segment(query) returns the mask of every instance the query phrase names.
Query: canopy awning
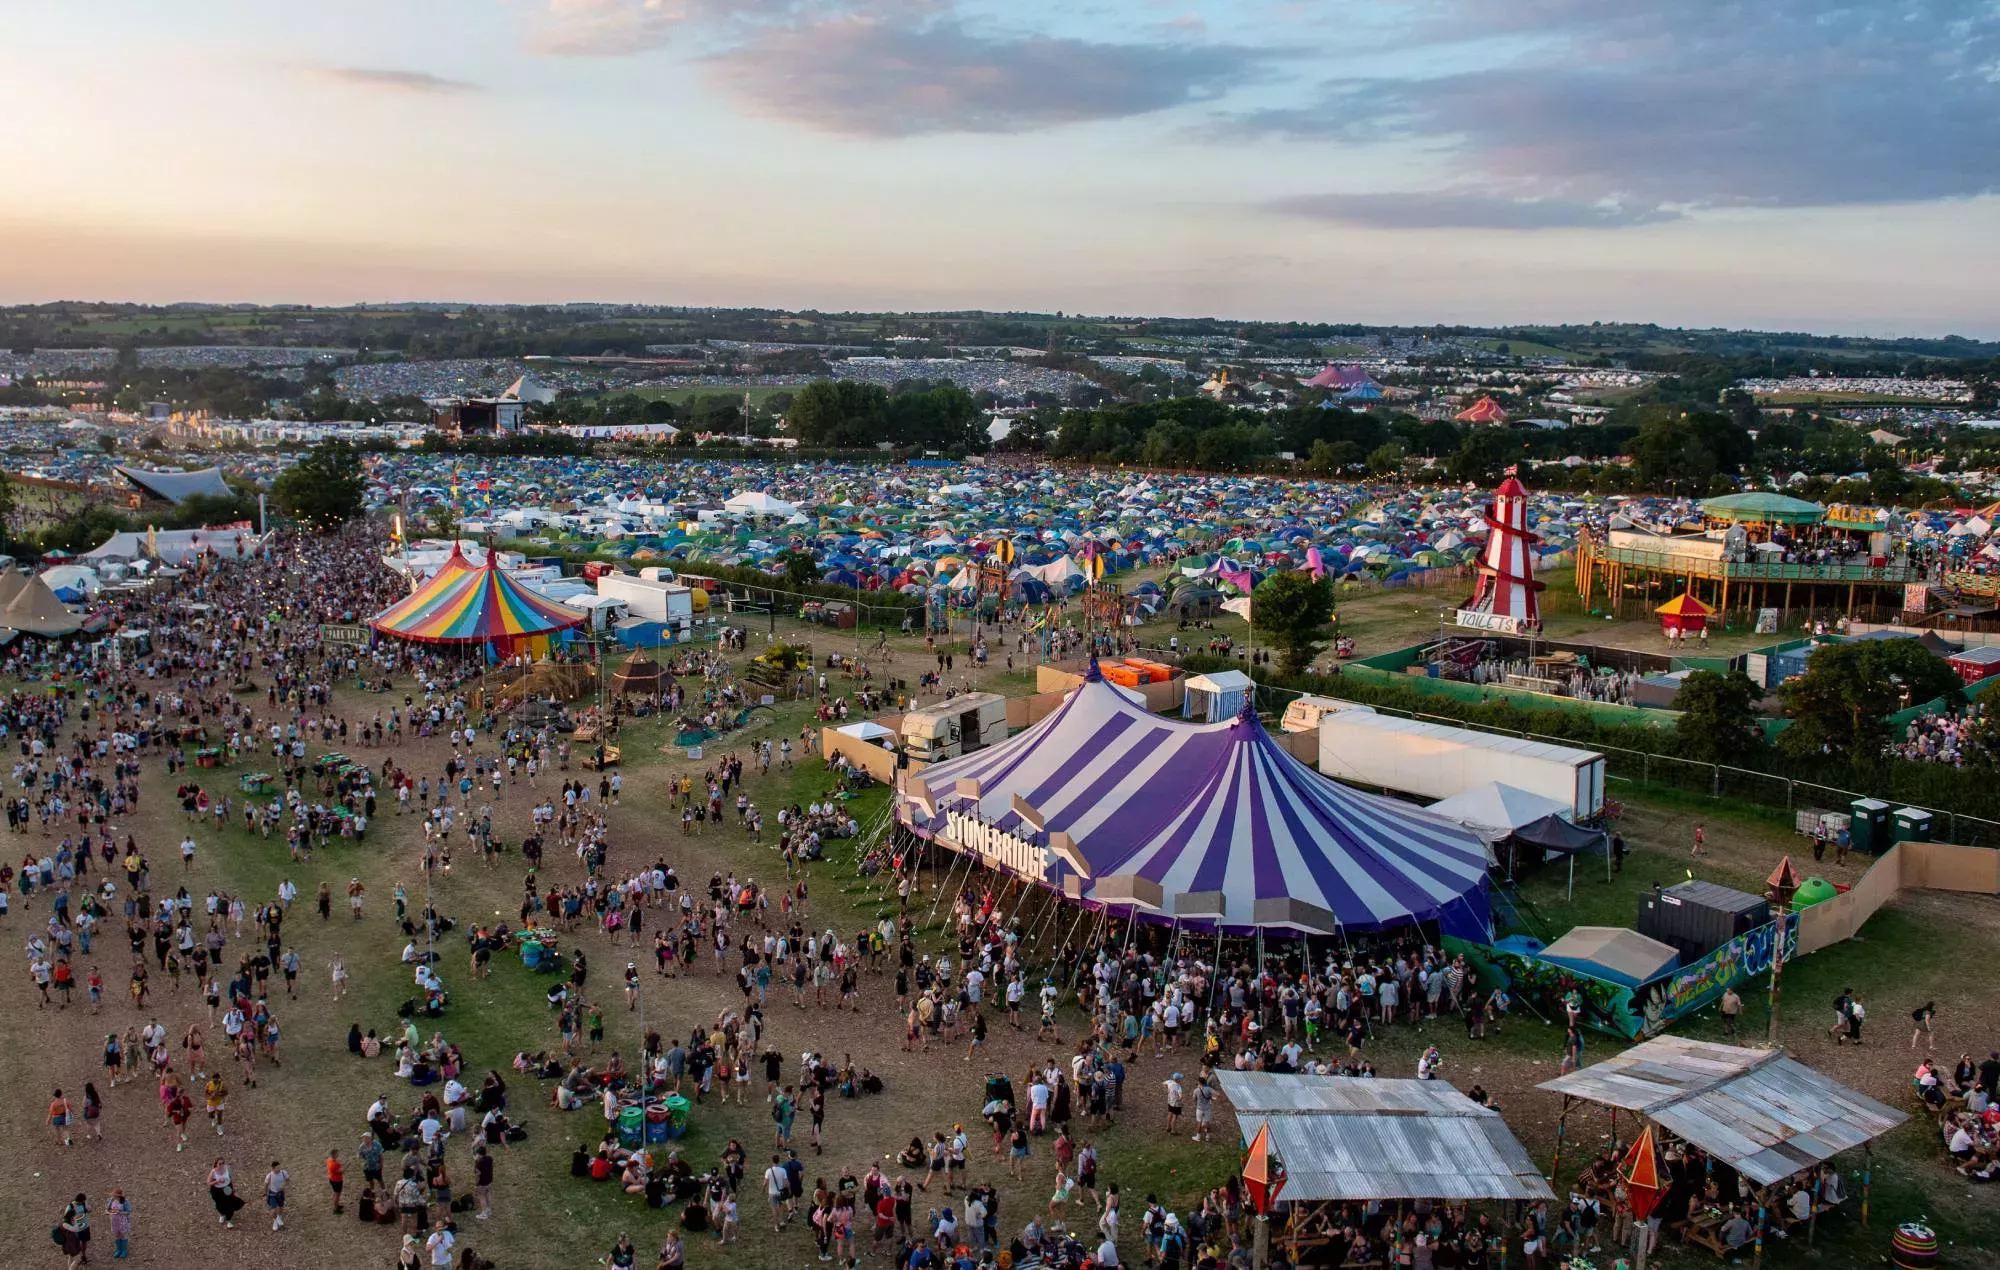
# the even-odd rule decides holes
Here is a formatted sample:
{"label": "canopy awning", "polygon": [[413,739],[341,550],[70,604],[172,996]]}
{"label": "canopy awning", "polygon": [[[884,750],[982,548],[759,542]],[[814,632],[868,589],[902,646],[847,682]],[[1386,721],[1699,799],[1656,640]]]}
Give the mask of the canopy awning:
{"label": "canopy awning", "polygon": [[1886,1133],[1908,1119],[1906,1114],[1846,1087],[1777,1051],[1744,1048],[1671,1036],[1649,1039],[1591,1066],[1540,1084],[1540,1089],[1638,1113],[1748,1177],[1756,1185],[1772,1185]]}
{"label": "canopy awning", "polygon": [[1477,1103],[1441,1080],[1385,1079],[1356,1080],[1344,1077],[1223,1070],[1214,1073],[1218,1086],[1234,1108],[1246,1143],[1261,1125],[1269,1128],[1272,1147],[1286,1170],[1282,1202],[1311,1202],[1422,1199],[1536,1201],[1554,1197],[1547,1181],[1497,1112]]}

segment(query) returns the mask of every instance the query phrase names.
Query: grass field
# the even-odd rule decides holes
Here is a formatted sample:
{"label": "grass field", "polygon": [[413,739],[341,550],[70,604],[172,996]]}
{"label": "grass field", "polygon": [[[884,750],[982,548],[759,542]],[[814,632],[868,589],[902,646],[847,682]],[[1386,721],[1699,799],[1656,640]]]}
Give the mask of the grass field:
{"label": "grass field", "polygon": [[1469,338],[1460,342],[1498,353],[1502,344],[1508,346],[1506,355],[1520,357],[1557,357],[1568,358],[1574,356],[1573,351],[1531,340],[1492,338]]}

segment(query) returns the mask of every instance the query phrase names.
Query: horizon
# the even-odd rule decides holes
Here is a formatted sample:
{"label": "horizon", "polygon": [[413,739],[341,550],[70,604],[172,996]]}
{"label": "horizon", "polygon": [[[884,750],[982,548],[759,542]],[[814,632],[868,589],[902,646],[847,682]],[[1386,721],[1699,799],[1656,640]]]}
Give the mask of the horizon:
{"label": "horizon", "polygon": [[212,294],[341,308],[391,295],[451,294],[475,305],[597,303],[866,312],[1070,312],[1408,326],[1503,326],[1605,322],[1844,335],[2000,338],[2000,252],[2000,10],[1982,0],[1909,0],[1890,14],[1819,0],[1779,0],[1750,12],[1697,2],[1608,10],[1579,1],[1420,0],[1386,9],[1349,0],[1131,0],[1126,5],[999,5],[990,0],[442,0],[418,10],[384,0],[278,11],[241,0],[28,8],[9,31],[21,65],[0,84],[0,107],[38,122],[8,157],[18,196],[0,217],[0,303],[50,303],[89,293],[160,305]]}
{"label": "horizon", "polygon": [[[915,319],[967,316],[1041,318],[1080,322],[1211,322],[1223,325],[1273,325],[1296,324],[1350,325],[1371,329],[1419,330],[1432,327],[1476,331],[1502,331],[1527,328],[1653,327],[1667,332],[1781,335],[1890,341],[1906,339],[1959,340],[1980,344],[2000,342],[2000,334],[1981,336],[1950,328],[1936,331],[1896,330],[1861,331],[1850,327],[1679,325],[1634,318],[1571,319],[1547,322],[1473,321],[1380,321],[1351,316],[1329,318],[1257,317],[1211,313],[1122,313],[1023,308],[856,309],[809,305],[770,305],[686,303],[671,301],[615,301],[587,299],[486,301],[453,299],[360,300],[334,303],[299,300],[262,301],[181,299],[156,301],[70,296],[43,300],[13,301],[0,296],[0,310],[57,306],[279,311],[292,309],[334,312],[362,310],[550,308],[652,308],[699,312],[768,311],[792,315],[812,313],[830,317],[881,315]],[[1361,354],[1342,354],[1333,361],[1363,359]]]}

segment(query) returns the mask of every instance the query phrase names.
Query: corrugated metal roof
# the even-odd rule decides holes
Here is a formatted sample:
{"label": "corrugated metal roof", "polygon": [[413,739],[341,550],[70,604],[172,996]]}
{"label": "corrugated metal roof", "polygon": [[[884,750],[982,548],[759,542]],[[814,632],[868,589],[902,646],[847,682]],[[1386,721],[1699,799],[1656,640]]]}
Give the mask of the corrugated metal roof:
{"label": "corrugated metal roof", "polygon": [[1547,1182],[1498,1114],[1470,1100],[1443,1081],[1432,1081],[1224,1071],[1216,1073],[1217,1085],[1236,1110],[1246,1142],[1260,1124],[1269,1124],[1272,1144],[1288,1173],[1284,1199],[1307,1201],[1386,1199],[1552,1199]]}
{"label": "corrugated metal roof", "polygon": [[1756,1050],[1673,1037],[1660,1037],[1646,1041],[1594,1065],[1541,1084],[1542,1089],[1639,1113],[1745,1174],[1759,1185],[1773,1183],[1887,1132],[1907,1119],[1906,1114],[1850,1089],[1776,1051]]}

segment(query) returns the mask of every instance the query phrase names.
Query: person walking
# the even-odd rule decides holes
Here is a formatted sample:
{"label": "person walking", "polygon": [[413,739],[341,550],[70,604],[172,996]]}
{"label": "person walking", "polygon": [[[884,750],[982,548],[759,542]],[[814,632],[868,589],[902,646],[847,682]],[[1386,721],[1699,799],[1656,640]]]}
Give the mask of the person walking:
{"label": "person walking", "polygon": [[207,1184],[211,1200],[221,1225],[234,1229],[233,1218],[244,1205],[244,1201],[235,1194],[231,1172],[225,1160],[217,1157],[207,1175]]}
{"label": "person walking", "polygon": [[1920,1038],[1924,1041],[1927,1052],[1934,1051],[1934,1037],[1933,1026],[1936,1010],[1935,1001],[1930,1001],[1911,1013],[1914,1026],[1911,1044],[1911,1048],[1917,1048]]}
{"label": "person walking", "polygon": [[1697,858],[1704,856],[1706,852],[1705,845],[1706,841],[1704,823],[1698,821],[1695,825],[1693,831],[1693,838],[1692,855]]}
{"label": "person walking", "polygon": [[69,1270],[76,1270],[87,1262],[87,1250],[90,1237],[89,1208],[86,1195],[79,1192],[64,1208],[55,1231],[56,1238],[68,1260]]}
{"label": "person walking", "polygon": [[58,1136],[65,1147],[72,1146],[72,1120],[75,1118],[71,1103],[59,1087],[53,1090],[48,1112],[48,1123]]}
{"label": "person walking", "polygon": [[273,1214],[272,1228],[274,1232],[284,1228],[284,1211],[289,1173],[282,1168],[279,1161],[273,1160],[265,1179],[265,1186],[267,1210]]}
{"label": "person walking", "polygon": [[1742,999],[1733,986],[1726,988],[1720,1003],[1720,1011],[1726,1035],[1735,1036],[1738,1031],[1738,1020],[1743,1008]]}

